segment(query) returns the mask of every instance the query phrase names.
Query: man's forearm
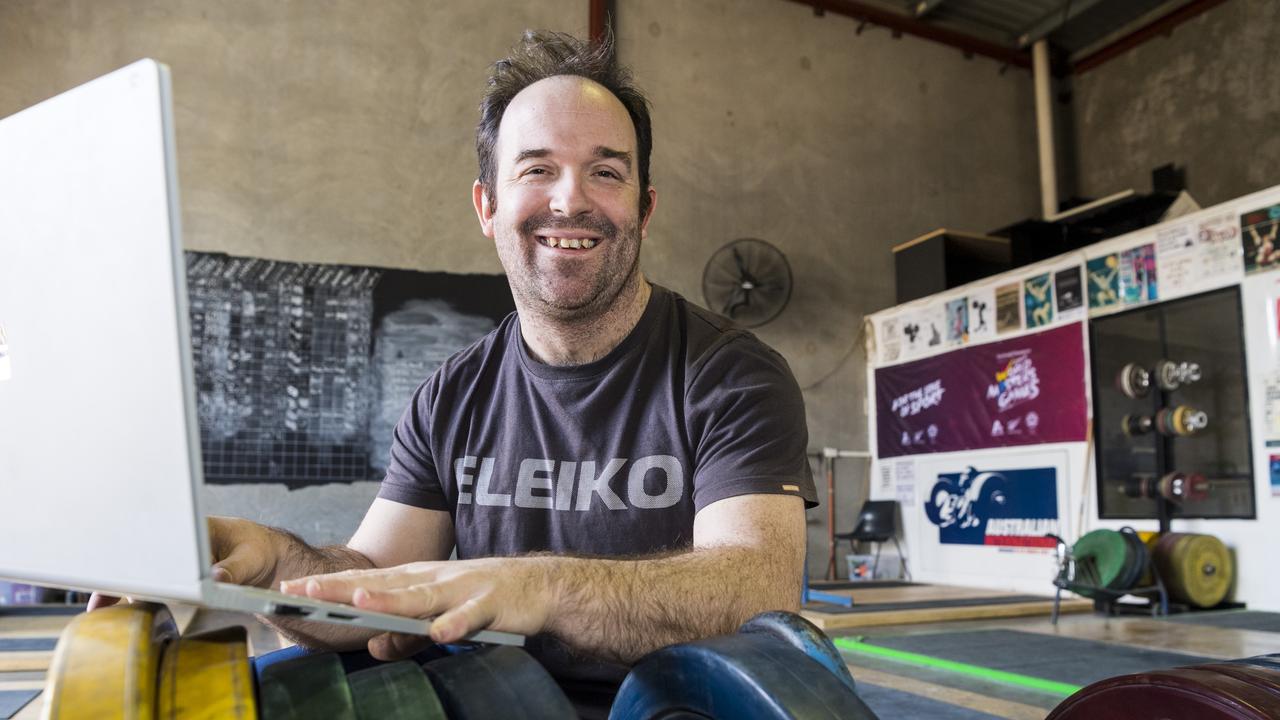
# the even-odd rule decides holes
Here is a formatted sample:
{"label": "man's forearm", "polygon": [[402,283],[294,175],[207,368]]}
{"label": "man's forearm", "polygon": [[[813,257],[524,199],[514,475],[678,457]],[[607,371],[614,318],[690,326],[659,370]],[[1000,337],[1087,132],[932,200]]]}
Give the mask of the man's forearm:
{"label": "man's forearm", "polygon": [[547,629],[578,651],[613,662],[630,663],[656,649],[677,643],[734,632],[741,623],[760,612],[776,609],[797,611],[801,592],[801,567],[792,553],[777,549],[764,550],[747,547],[723,547],[696,550],[671,556],[633,560],[614,560],[547,557],[535,559],[545,564],[558,599]]}

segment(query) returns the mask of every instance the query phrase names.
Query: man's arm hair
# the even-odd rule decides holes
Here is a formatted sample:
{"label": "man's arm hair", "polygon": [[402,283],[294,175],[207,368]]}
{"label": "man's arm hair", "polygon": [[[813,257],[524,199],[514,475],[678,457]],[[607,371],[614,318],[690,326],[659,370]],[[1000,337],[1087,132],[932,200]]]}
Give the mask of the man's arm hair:
{"label": "man's arm hair", "polygon": [[735,631],[745,620],[765,610],[799,610],[805,550],[805,529],[802,499],[778,495],[748,495],[723,500],[704,508],[695,521],[695,547],[688,552],[639,559],[613,560],[548,557],[547,573],[558,598],[557,611],[548,622],[548,631],[579,652],[614,662],[630,664],[657,648]]}
{"label": "man's arm hair", "polygon": [[[348,545],[311,546],[295,534],[278,528],[270,528],[276,534],[277,566],[273,585],[276,589],[283,580],[320,574],[385,567],[423,560],[445,560],[451,554],[454,538],[451,516],[446,512],[426,510],[376,498]],[[262,620],[294,642],[313,649],[346,650],[362,648],[370,638],[382,632],[331,623],[323,623],[276,616],[259,616]]]}

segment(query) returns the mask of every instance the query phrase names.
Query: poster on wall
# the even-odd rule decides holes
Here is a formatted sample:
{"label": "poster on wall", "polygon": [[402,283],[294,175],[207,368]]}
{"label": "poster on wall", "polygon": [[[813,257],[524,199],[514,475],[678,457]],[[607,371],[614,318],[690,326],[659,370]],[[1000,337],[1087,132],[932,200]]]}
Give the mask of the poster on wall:
{"label": "poster on wall", "polygon": [[1054,304],[1053,300],[1051,276],[1046,273],[1026,279],[1024,286],[1024,298],[1026,310],[1026,325],[1028,329],[1046,326],[1053,321]]}
{"label": "poster on wall", "polygon": [[1088,292],[1088,307],[1092,310],[1106,309],[1118,304],[1120,299],[1119,280],[1119,256],[1115,253],[1104,256],[1087,260],[1086,268]]}
{"label": "poster on wall", "polygon": [[1280,266],[1280,204],[1276,204],[1244,213],[1240,218],[1240,227],[1242,240],[1245,272],[1250,273],[1274,269]]}
{"label": "poster on wall", "polygon": [[995,337],[996,312],[994,291],[991,287],[976,290],[968,297],[969,313],[969,336],[971,342],[982,341]]}
{"label": "poster on wall", "polygon": [[1083,312],[1084,300],[1081,279],[1081,270],[1079,266],[1074,266],[1057,271],[1054,275],[1054,292],[1057,311],[1060,320],[1077,319]]}
{"label": "poster on wall", "polygon": [[1120,291],[1123,302],[1127,305],[1138,304],[1157,300],[1159,296],[1156,268],[1154,244],[1150,243],[1125,250],[1120,257]]}
{"label": "poster on wall", "polygon": [[1084,440],[1088,411],[1085,394],[1085,368],[1082,326],[1078,322],[1008,340],[969,346],[932,357],[874,370],[878,458],[1044,443]]}
{"label": "poster on wall", "polygon": [[939,545],[975,545],[1053,549],[1057,543],[1046,534],[1060,535],[1057,476],[1056,467],[1041,467],[1006,469],[989,469],[970,466],[956,472],[938,473],[924,502],[925,515],[936,531]]}
{"label": "poster on wall", "polygon": [[996,325],[997,333],[1001,335],[1022,330],[1022,312],[1020,291],[1022,285],[1016,282],[996,287],[995,291],[996,305]]}

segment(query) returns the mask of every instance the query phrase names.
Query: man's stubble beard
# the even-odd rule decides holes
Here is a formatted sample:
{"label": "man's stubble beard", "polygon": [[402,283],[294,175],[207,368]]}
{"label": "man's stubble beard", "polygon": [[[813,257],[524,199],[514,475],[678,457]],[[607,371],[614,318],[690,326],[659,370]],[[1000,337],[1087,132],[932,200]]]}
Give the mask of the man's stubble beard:
{"label": "man's stubble beard", "polygon": [[[636,288],[639,280],[639,248],[641,239],[637,220],[619,228],[606,219],[592,219],[585,221],[559,221],[540,216],[527,219],[517,227],[508,230],[515,238],[515,243],[499,243],[515,250],[519,274],[513,274],[508,267],[508,278],[513,293],[521,305],[547,319],[563,323],[579,322],[605,316],[626,290]],[[596,251],[607,254],[589,292],[575,300],[559,298],[552,288],[555,279],[548,278],[536,261],[540,244],[536,232],[556,230],[586,230],[600,234],[602,240]],[[631,254],[614,254],[629,249]]]}

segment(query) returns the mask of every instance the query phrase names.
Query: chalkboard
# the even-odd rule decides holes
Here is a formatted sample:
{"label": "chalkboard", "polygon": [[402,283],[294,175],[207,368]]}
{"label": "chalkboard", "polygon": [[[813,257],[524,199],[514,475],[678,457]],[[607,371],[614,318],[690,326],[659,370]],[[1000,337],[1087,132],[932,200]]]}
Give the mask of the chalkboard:
{"label": "chalkboard", "polygon": [[205,479],[210,483],[281,483],[289,487],[381,479],[393,429],[415,388],[449,356],[492,330],[515,307],[503,275],[465,275],[275,261],[190,251],[186,257],[198,412]]}

